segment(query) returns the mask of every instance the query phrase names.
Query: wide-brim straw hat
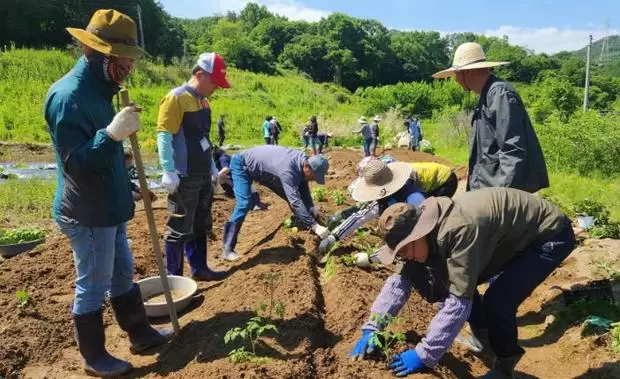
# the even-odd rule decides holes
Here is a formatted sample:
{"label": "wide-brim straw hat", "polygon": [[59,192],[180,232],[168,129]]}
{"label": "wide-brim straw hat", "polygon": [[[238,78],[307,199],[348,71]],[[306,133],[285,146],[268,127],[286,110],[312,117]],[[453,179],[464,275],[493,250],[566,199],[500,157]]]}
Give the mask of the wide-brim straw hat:
{"label": "wide-brim straw hat", "polygon": [[376,115],[373,119],[373,121],[378,122],[382,121],[381,117],[377,115],[377,117]]}
{"label": "wide-brim straw hat", "polygon": [[103,54],[112,56],[134,58],[146,52],[138,46],[137,33],[137,27],[134,21],[128,16],[113,9],[102,9],[96,11],[93,15],[86,29],[72,28],[65,28],[69,33],[81,43]]}
{"label": "wide-brim straw hat", "polygon": [[361,117],[357,120],[359,124],[364,124],[368,123],[367,119],[365,118],[367,117]]}
{"label": "wide-brim straw hat", "polygon": [[352,193],[353,200],[360,202],[366,202],[378,200],[385,198],[395,193],[402,188],[411,176],[412,168],[410,164],[402,162],[395,162],[388,164],[376,159],[370,161],[363,170],[363,180],[359,181]]}
{"label": "wide-brim straw hat", "polygon": [[452,67],[438,72],[432,75],[435,79],[445,78],[454,76],[456,72],[460,71],[494,67],[508,64],[511,62],[493,61],[487,61],[486,56],[480,44],[472,42],[468,42],[460,45],[456,50],[453,60]]}

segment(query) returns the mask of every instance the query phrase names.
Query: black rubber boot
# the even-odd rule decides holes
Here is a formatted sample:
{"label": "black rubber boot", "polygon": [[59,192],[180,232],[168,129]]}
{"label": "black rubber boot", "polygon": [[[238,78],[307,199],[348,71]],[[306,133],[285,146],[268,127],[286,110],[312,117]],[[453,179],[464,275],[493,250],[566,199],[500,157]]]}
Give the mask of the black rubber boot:
{"label": "black rubber boot", "polygon": [[174,334],[172,328],[155,329],[149,323],[146,314],[138,285],[134,284],[133,288],[125,294],[111,298],[111,304],[116,318],[120,328],[128,334],[131,344],[130,351],[135,354],[155,346],[163,344],[170,340]]}
{"label": "black rubber boot", "polygon": [[230,222],[226,222],[224,226],[224,232],[222,258],[229,261],[233,261],[238,259],[241,257],[235,251],[237,240],[238,234],[241,228],[241,224],[237,223]]}
{"label": "black rubber boot", "polygon": [[519,354],[512,357],[503,358],[497,357],[495,360],[494,368],[485,375],[480,378],[483,379],[515,379],[515,375],[514,370],[517,364],[524,354],[524,350],[523,352]]}
{"label": "black rubber boot", "polygon": [[73,315],[75,330],[75,336],[78,348],[84,360],[84,369],[86,373],[92,376],[103,377],[110,377],[119,376],[131,371],[133,367],[129,362],[118,359],[110,355],[105,348],[105,336],[103,322],[103,308],[97,311],[81,315]]}

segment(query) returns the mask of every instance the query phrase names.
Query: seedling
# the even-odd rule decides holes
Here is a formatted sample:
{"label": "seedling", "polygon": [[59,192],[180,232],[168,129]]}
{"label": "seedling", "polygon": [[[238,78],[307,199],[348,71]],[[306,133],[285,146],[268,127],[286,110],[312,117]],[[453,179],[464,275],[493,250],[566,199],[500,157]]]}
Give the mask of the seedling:
{"label": "seedling", "polygon": [[327,189],[324,187],[316,187],[312,189],[311,194],[312,198],[316,201],[321,202],[326,202],[327,200]]}
{"label": "seedling", "polygon": [[247,341],[250,345],[251,351],[247,351],[245,346],[232,350],[228,355],[233,363],[241,363],[246,362],[263,363],[268,358],[264,357],[258,357],[256,354],[256,346],[260,340],[267,332],[272,331],[279,334],[277,327],[266,320],[259,316],[252,317],[246,324],[244,328],[236,327],[227,331],[224,337],[225,345],[238,339]]}
{"label": "seedling", "polygon": [[260,277],[263,282],[265,288],[269,298],[269,305],[263,302],[259,304],[257,314],[265,317],[268,310],[268,318],[272,320],[274,311],[279,318],[283,318],[285,311],[286,306],[282,301],[274,299],[275,290],[279,283],[280,279],[280,274],[275,272],[271,272],[262,274]]}
{"label": "seedling", "polygon": [[604,260],[602,259],[594,262],[595,267],[596,267],[601,270],[612,280],[617,281],[615,280],[620,281],[620,272],[616,270],[613,266],[610,261]]}
{"label": "seedling", "polygon": [[337,270],[336,258],[334,256],[328,255],[326,261],[325,269],[323,274],[326,281],[330,280],[335,274]]}
{"label": "seedling", "polygon": [[351,254],[347,254],[340,257],[340,261],[344,266],[351,267],[356,265],[356,257]]}
{"label": "seedling", "polygon": [[612,341],[612,348],[614,352],[619,353],[620,353],[620,322],[617,322],[613,324],[612,323],[613,329],[611,329]]}
{"label": "seedling", "polygon": [[388,363],[392,361],[397,345],[405,342],[405,335],[402,333],[393,333],[387,329],[391,326],[400,323],[401,319],[397,317],[387,314],[382,315],[375,313],[370,317],[380,328],[382,330],[374,332],[370,342],[377,346],[381,351]]}
{"label": "seedling", "polygon": [[18,290],[17,292],[16,290],[17,305],[20,309],[24,309],[29,303],[30,297],[27,291],[25,290]]}
{"label": "seedling", "polygon": [[337,206],[340,206],[345,204],[347,200],[347,196],[344,192],[340,190],[337,190],[333,192],[332,197],[333,200]]}

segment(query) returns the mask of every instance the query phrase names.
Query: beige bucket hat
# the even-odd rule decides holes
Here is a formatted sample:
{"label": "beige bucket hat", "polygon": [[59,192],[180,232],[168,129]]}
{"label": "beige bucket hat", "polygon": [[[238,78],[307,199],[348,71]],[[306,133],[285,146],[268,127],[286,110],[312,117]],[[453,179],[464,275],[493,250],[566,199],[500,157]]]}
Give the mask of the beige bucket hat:
{"label": "beige bucket hat", "polygon": [[355,201],[366,202],[377,200],[387,197],[395,193],[402,188],[410,177],[413,169],[410,164],[402,162],[395,162],[387,164],[380,160],[375,159],[370,161],[363,170],[362,178],[356,186],[351,195]]}
{"label": "beige bucket hat", "polygon": [[453,60],[452,67],[438,72],[432,75],[436,79],[451,77],[458,71],[469,70],[483,68],[489,68],[508,64],[511,62],[505,62],[487,61],[486,56],[480,44],[472,42],[468,42],[460,45],[456,50]]}
{"label": "beige bucket hat", "polygon": [[367,119],[365,119],[367,118],[363,116],[359,118],[358,121],[359,124],[364,124],[368,123]]}

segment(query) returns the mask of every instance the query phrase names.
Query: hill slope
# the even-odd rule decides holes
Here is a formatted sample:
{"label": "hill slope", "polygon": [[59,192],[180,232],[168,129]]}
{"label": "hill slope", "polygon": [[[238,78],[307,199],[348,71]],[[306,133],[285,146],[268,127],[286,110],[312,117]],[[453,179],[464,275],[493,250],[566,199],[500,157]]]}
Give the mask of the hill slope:
{"label": "hill slope", "polygon": [[[211,101],[215,121],[220,113],[227,114],[227,142],[238,143],[260,143],[262,139],[262,122],[267,114],[277,115],[285,130],[283,141],[291,143],[298,138],[298,129],[313,114],[317,115],[320,127],[324,130],[337,131],[337,126],[352,125],[362,112],[358,97],[353,96],[346,90],[332,84],[318,84],[294,72],[282,72],[276,77],[230,69],[229,74],[233,89],[216,92]],[[0,114],[0,141],[49,142],[49,136],[43,114],[44,101],[49,86],[72,68],[78,56],[58,50],[13,49],[0,54]],[[139,61],[127,84],[132,100],[143,107],[141,137],[144,149],[155,151],[155,128],[159,102],[169,90],[184,83],[190,76],[190,65],[165,66],[147,61]]]}

